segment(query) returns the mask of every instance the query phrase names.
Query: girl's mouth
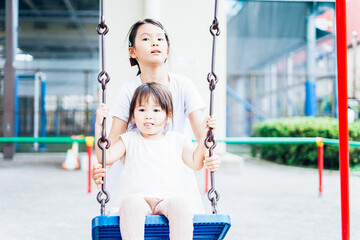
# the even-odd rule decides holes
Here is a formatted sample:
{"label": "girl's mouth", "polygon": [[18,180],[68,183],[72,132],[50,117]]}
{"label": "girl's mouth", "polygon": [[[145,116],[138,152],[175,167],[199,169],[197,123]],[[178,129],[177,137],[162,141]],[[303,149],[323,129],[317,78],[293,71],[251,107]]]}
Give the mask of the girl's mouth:
{"label": "girl's mouth", "polygon": [[147,123],[144,123],[144,126],[147,128],[149,128],[153,126],[154,124],[149,122],[145,122]]}

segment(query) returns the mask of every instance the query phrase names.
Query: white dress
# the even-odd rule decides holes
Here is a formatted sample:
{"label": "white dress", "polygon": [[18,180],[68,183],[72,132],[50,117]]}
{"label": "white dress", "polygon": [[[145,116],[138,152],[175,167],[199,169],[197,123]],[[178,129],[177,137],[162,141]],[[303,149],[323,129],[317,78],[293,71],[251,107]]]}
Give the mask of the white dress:
{"label": "white dress", "polygon": [[[196,88],[190,79],[180,75],[172,73],[169,73],[169,89],[171,93],[174,107],[173,122],[172,120],[166,130],[188,134],[187,135],[192,136],[191,128],[189,125],[188,115],[192,112],[198,110],[206,110],[206,105]],[[117,117],[127,122],[128,120],[130,103],[136,88],[142,84],[139,74],[138,76],[125,83],[118,93],[110,108],[110,115]],[[107,188],[109,191],[111,196],[107,209],[111,209],[113,205],[113,195],[115,195],[114,189],[118,189],[119,180],[118,182],[117,179],[121,174],[122,167],[119,161],[115,162],[107,173]],[[184,170],[187,175],[187,180],[188,184],[197,184],[193,171],[188,168]],[[128,131],[138,131],[136,127],[134,128],[128,128]]]}
{"label": "white dress", "polygon": [[126,149],[126,155],[123,162],[123,168],[122,172],[118,178],[119,183],[117,188],[113,190],[111,215],[118,215],[119,207],[122,201],[127,195],[135,193],[143,195],[145,197],[150,197],[163,199],[172,196],[179,196],[187,202],[194,214],[203,213],[204,209],[197,183],[189,180],[187,171],[189,167],[185,165],[182,159],[182,152],[184,143],[191,140],[184,135],[176,132],[166,132],[163,138],[154,140],[144,138],[140,133],[134,132],[128,132],[121,135],[123,141]]}

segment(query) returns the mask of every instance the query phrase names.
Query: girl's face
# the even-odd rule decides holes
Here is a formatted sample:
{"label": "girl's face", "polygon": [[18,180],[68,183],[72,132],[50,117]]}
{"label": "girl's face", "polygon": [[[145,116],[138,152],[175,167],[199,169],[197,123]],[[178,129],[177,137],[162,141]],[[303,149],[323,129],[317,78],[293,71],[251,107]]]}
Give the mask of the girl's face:
{"label": "girl's face", "polygon": [[135,39],[135,43],[133,47],[129,47],[129,52],[131,57],[136,59],[140,65],[140,69],[142,65],[151,64],[163,64],[168,56],[168,45],[165,36],[164,31],[159,27],[152,24],[147,23],[140,26],[137,31]]}
{"label": "girl's face", "polygon": [[141,133],[145,138],[149,138],[158,136],[162,134],[165,124],[171,119],[166,116],[166,112],[161,108],[159,104],[155,102],[153,97],[151,95],[146,103],[144,100],[140,106],[137,102],[134,112],[133,119],[132,119],[135,123],[137,127],[141,132]]}

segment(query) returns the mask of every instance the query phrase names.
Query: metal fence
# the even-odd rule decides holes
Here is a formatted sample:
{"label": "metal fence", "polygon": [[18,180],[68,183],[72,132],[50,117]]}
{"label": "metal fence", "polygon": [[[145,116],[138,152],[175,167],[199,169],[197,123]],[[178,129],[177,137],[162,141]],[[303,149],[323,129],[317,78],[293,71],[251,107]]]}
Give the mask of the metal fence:
{"label": "metal fence", "polygon": [[[43,131],[46,136],[61,136],[82,135],[89,136],[94,134],[94,130],[95,110],[84,111],[82,110],[59,110],[55,111],[46,111],[46,124],[41,123],[39,137]],[[20,111],[16,113],[18,116],[17,129],[17,136],[34,136],[34,110],[28,111]],[[0,136],[3,136],[3,113],[4,112],[0,111]],[[40,116],[44,113],[40,112]]]}
{"label": "metal fence", "polygon": [[[250,135],[253,127],[256,122],[263,119],[284,117],[299,116],[305,115],[305,101],[306,95],[305,83],[307,78],[307,74],[273,74],[275,75],[260,73],[241,73],[228,76],[227,103],[227,136],[231,137],[246,136]],[[334,91],[334,87],[335,75],[316,76],[317,116],[334,116],[335,112]]]}
{"label": "metal fence", "polygon": [[[34,136],[34,130],[35,115],[39,117],[39,135],[54,136],[89,135],[93,135],[93,128],[94,112],[98,102],[97,87],[98,89],[97,71],[92,70],[90,65],[88,69],[63,69],[59,68],[49,69],[18,69],[16,74],[17,78],[16,86],[17,90],[17,112],[14,113],[16,121],[15,126],[16,136]],[[34,100],[35,92],[35,72],[41,71],[46,77],[45,94],[44,96],[45,100],[43,106],[38,108],[40,112],[36,112]],[[0,99],[0,136],[3,136],[3,115],[4,117],[3,105],[4,83],[3,69],[0,68]],[[45,112],[40,110],[45,109]]]}

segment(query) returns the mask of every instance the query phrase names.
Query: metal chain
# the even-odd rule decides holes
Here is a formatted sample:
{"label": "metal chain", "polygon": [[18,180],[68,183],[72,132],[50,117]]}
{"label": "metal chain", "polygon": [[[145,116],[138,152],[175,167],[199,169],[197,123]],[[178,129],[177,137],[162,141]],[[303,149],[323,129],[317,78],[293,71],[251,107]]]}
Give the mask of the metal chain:
{"label": "metal chain", "polygon": [[[100,0],[100,22],[97,27],[97,32],[101,37],[101,46],[100,50],[101,54],[101,71],[98,75],[98,81],[101,85],[102,89],[102,103],[106,104],[106,85],[110,80],[110,75],[106,72],[105,67],[105,46],[104,37],[109,31],[108,27],[105,23],[104,14],[104,0]],[[102,134],[100,138],[97,143],[98,147],[102,150],[102,168],[106,168],[106,151],[110,146],[110,140],[106,136],[106,119],[104,118],[102,125]],[[101,215],[105,215],[105,205],[110,199],[110,195],[106,188],[106,176],[102,177],[103,183],[101,190],[97,195],[97,200],[101,205]],[[105,198],[102,197],[103,193],[105,196]],[[104,149],[104,143],[106,144]]]}
{"label": "metal chain", "polygon": [[[220,35],[219,23],[217,17],[218,0],[215,0],[215,6],[214,19],[210,28],[210,32],[213,37],[212,54],[211,72],[207,76],[207,80],[209,84],[210,94],[210,103],[209,116],[213,116],[213,97],[215,88],[218,81],[217,76],[215,73],[215,59],[216,41],[216,37]],[[215,189],[215,175],[213,171],[210,174],[211,183],[211,187],[208,193],[208,198],[211,202],[213,214],[217,214],[217,203],[220,197],[219,193]],[[213,150],[216,146],[216,142],[214,136],[213,129],[209,128],[207,135],[207,137],[204,142],[207,149],[209,149],[209,156],[211,157],[213,154]]]}

